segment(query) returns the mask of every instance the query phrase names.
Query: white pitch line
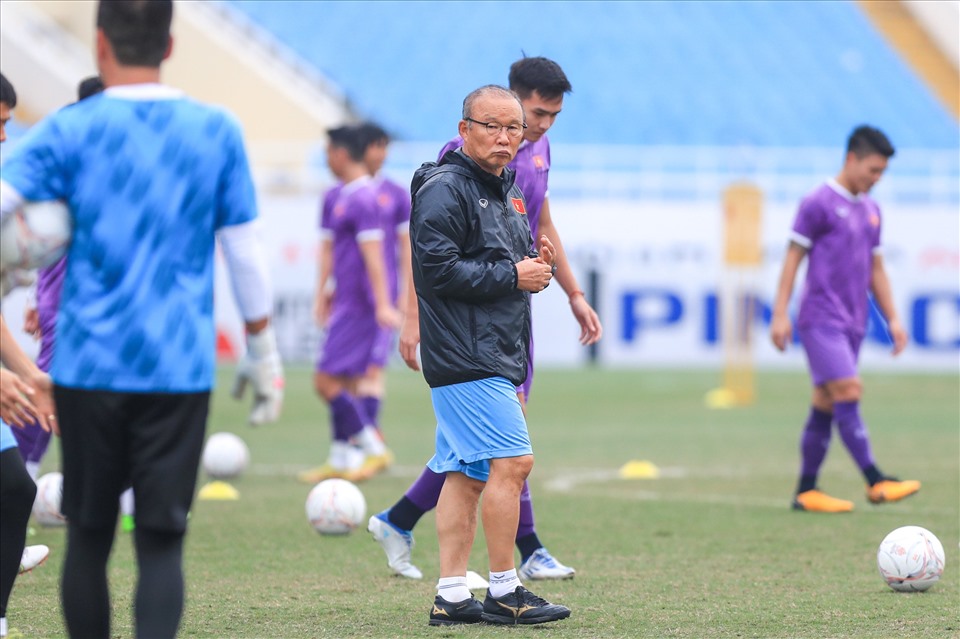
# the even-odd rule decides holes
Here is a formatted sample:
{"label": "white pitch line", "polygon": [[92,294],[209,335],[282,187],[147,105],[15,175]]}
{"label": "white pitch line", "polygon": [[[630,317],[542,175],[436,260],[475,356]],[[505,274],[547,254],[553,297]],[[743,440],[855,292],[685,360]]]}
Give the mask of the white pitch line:
{"label": "white pitch line", "polygon": [[[636,501],[661,501],[718,504],[765,508],[790,509],[790,497],[781,498],[768,498],[749,495],[722,493],[672,493],[646,489],[655,485],[655,479],[621,479],[617,469],[586,469],[557,476],[544,482],[545,489],[565,493],[576,492],[577,496],[598,496]],[[888,505],[865,505],[854,511],[878,515],[890,514],[893,509],[902,514],[937,516],[960,514],[958,509],[927,507],[921,506],[922,493],[910,501]],[[702,469],[694,474],[683,467],[665,467],[660,469],[660,479],[670,479],[696,477],[740,477],[751,475],[743,469]],[[583,486],[592,483],[603,483],[612,481],[631,483],[638,488],[626,494],[619,492],[615,493],[599,486]]]}
{"label": "white pitch line", "polygon": [[[544,488],[553,492],[568,493],[576,492],[577,496],[598,496],[635,501],[659,501],[722,504],[738,506],[789,509],[789,495],[783,499],[766,498],[740,494],[684,493],[670,493],[646,489],[655,485],[656,479],[635,479],[623,480],[619,478],[619,469],[604,468],[600,469],[582,469],[557,475],[543,482]],[[938,516],[959,514],[958,509],[940,508],[929,508],[913,505],[922,503],[923,492],[909,501],[898,504],[873,506],[869,504],[856,508],[855,513],[888,514],[894,509],[901,514]],[[748,477],[752,474],[743,468],[724,467],[704,468],[693,470],[680,466],[660,467],[660,479]],[[308,468],[301,464],[252,464],[248,471],[251,475],[274,477],[295,477],[297,473]],[[379,477],[410,478],[420,476],[424,466],[392,466]],[[623,484],[629,482],[638,488],[628,494],[616,493],[598,486],[585,486],[592,483],[602,484],[613,481]]]}

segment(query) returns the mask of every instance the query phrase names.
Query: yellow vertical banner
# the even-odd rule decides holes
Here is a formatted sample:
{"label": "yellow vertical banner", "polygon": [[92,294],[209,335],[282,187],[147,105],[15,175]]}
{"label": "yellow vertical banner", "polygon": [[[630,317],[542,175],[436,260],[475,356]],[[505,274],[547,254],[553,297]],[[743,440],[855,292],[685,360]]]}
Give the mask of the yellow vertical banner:
{"label": "yellow vertical banner", "polygon": [[723,196],[723,265],[720,278],[718,299],[721,325],[720,335],[724,354],[723,382],[721,387],[710,391],[705,399],[708,406],[714,408],[728,408],[753,404],[756,394],[753,349],[753,340],[758,282],[762,258],[761,237],[763,194],[757,186],[746,183],[736,183],[727,188]]}

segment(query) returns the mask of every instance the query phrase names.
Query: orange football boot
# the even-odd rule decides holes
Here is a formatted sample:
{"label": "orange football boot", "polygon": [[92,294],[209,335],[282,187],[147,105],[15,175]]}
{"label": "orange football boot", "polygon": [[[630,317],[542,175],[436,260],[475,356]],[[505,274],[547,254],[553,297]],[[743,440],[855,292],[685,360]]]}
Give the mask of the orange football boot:
{"label": "orange football boot", "polygon": [[867,497],[869,501],[875,504],[898,501],[916,493],[920,490],[921,483],[916,480],[907,480],[901,481],[894,478],[886,478],[867,488]]}
{"label": "orange football boot", "polygon": [[797,494],[793,502],[792,506],[794,510],[798,510],[814,512],[837,513],[849,512],[853,510],[854,506],[853,502],[832,497],[817,489],[813,489]]}

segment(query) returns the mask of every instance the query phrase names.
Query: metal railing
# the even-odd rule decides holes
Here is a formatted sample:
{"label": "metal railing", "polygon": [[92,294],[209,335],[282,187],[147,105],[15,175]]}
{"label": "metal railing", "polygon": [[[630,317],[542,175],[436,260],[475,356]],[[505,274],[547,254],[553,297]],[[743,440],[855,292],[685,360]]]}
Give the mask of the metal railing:
{"label": "metal railing", "polygon": [[[741,180],[749,181],[760,187],[769,201],[797,201],[828,177],[837,174],[843,160],[843,150],[835,148],[779,148],[577,145],[557,143],[553,145],[550,187],[553,198],[616,200],[654,199],[661,200],[715,200],[730,183]],[[900,149],[891,160],[888,171],[876,188],[875,196],[885,202],[960,206],[960,150]],[[251,144],[252,160],[261,188],[317,192],[327,187],[332,179],[326,166],[323,146],[318,143],[305,143],[294,148],[287,144]],[[385,172],[399,182],[406,183],[422,162],[434,160],[443,143],[394,142],[391,147]],[[280,160],[291,155],[310,158],[302,168],[292,171]]]}

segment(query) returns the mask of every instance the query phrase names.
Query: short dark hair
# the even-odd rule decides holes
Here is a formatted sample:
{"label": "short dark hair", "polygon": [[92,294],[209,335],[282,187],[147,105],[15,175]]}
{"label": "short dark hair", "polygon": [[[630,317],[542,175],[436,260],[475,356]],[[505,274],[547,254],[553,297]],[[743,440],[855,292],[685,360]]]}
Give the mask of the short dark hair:
{"label": "short dark hair", "polygon": [[847,148],[847,153],[853,153],[859,158],[874,154],[879,154],[886,158],[890,158],[895,154],[895,150],[892,144],[886,135],[880,130],[874,127],[867,125],[861,125],[854,129],[848,139]]}
{"label": "short dark hair", "polygon": [[17,101],[17,95],[12,85],[4,75],[0,72],[0,101],[6,104],[9,109],[15,108]]}
{"label": "short dark hair", "polygon": [[78,94],[77,101],[80,101],[97,94],[103,91],[105,87],[102,80],[99,76],[93,76],[86,78],[79,83],[77,91]]}
{"label": "short dark hair", "polygon": [[346,149],[354,162],[362,162],[366,147],[362,142],[359,127],[355,125],[345,125],[326,130],[331,146]]}
{"label": "short dark hair", "polygon": [[572,86],[560,66],[555,62],[544,57],[524,57],[511,65],[508,79],[510,88],[516,92],[522,99],[526,99],[535,91],[542,97],[549,100],[554,100],[572,92]]}
{"label": "short dark hair", "polygon": [[391,138],[387,131],[377,123],[370,121],[366,121],[357,126],[362,146],[365,150],[370,146],[374,144],[386,144],[390,142]]}
{"label": "short dark hair", "polygon": [[96,26],[103,31],[112,48],[117,61],[122,65],[131,66],[160,67],[169,46],[173,9],[173,0],[100,0],[98,9]]}

